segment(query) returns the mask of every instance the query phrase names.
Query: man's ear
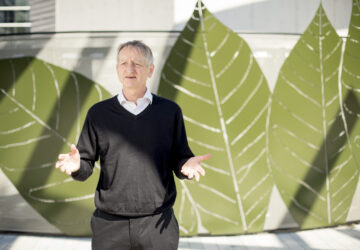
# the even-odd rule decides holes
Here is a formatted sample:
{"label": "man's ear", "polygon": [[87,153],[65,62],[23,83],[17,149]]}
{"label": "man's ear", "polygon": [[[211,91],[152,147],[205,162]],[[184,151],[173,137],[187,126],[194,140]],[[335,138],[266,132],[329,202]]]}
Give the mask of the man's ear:
{"label": "man's ear", "polygon": [[155,67],[153,63],[149,68],[149,71],[148,78],[152,78],[151,77],[154,71],[154,67]]}

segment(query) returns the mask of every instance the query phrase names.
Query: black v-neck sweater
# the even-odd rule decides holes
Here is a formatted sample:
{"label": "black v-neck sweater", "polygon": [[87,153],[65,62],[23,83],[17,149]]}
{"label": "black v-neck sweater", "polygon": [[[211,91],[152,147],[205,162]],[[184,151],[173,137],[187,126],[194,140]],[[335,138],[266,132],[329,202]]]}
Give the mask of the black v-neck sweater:
{"label": "black v-neck sweater", "polygon": [[179,178],[185,178],[180,171],[182,166],[193,154],[188,145],[181,109],[176,103],[153,94],[153,102],[140,114],[134,115],[121,106],[116,96],[93,105],[88,111],[77,146],[81,159],[80,169],[72,174],[73,179],[84,181],[92,174],[94,163],[100,157],[101,172],[95,195],[95,204],[97,208],[107,213],[124,216],[142,216],[158,213],[174,204],[176,196],[176,190],[173,173]]}

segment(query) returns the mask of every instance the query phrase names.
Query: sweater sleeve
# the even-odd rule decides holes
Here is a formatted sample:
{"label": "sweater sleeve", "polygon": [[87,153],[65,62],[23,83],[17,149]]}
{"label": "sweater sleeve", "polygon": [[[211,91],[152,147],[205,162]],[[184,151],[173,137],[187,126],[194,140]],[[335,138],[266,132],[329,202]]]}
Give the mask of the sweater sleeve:
{"label": "sweater sleeve", "polygon": [[175,125],[174,139],[173,144],[173,153],[174,159],[173,170],[176,175],[179,179],[183,179],[188,178],[180,172],[183,165],[190,158],[194,156],[188,144],[185,128],[183,117],[180,107],[177,113]]}
{"label": "sweater sleeve", "polygon": [[81,133],[77,145],[77,149],[79,150],[80,156],[80,169],[72,174],[73,179],[81,181],[85,181],[92,173],[95,162],[99,159],[99,150],[97,134],[94,127],[94,123],[92,121],[88,111]]}

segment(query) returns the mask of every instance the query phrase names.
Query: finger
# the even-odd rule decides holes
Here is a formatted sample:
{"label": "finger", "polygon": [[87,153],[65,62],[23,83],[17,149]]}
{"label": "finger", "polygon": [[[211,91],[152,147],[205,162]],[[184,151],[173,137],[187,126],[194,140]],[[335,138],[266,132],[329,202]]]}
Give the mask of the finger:
{"label": "finger", "polygon": [[194,174],[195,173],[191,172],[187,174],[188,179],[193,179],[194,175]]}
{"label": "finger", "polygon": [[182,169],[181,172],[183,175],[188,176],[188,171],[184,169]]}
{"label": "finger", "polygon": [[73,155],[79,152],[78,151],[78,150],[74,144],[71,144],[70,149],[71,147],[71,155]]}
{"label": "finger", "polygon": [[198,183],[200,179],[200,176],[198,172],[196,172],[194,173],[195,177],[195,179]]}
{"label": "finger", "polygon": [[211,156],[211,154],[205,154],[207,155],[202,155],[197,157],[199,161],[201,161],[209,159]]}
{"label": "finger", "polygon": [[58,159],[60,159],[61,160],[66,158],[68,154],[59,154]]}
{"label": "finger", "polygon": [[58,168],[62,166],[62,162],[61,161],[57,161],[55,167]]}
{"label": "finger", "polygon": [[72,173],[68,168],[66,171],[66,175],[67,174],[71,176],[71,172]]}
{"label": "finger", "polygon": [[203,176],[205,176],[205,170],[200,166],[199,165],[198,172]]}
{"label": "finger", "polygon": [[184,169],[183,167],[180,172],[185,175],[186,171],[185,167]]}
{"label": "finger", "polygon": [[63,172],[67,171],[66,170],[66,168],[63,164],[61,167],[60,165],[60,170]]}

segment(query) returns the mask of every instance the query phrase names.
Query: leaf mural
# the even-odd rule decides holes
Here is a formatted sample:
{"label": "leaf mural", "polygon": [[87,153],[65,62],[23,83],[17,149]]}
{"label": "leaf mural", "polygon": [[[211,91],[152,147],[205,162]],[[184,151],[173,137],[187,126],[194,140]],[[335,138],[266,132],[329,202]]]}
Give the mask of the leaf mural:
{"label": "leaf mural", "polygon": [[66,175],[54,168],[59,153],[68,152],[70,143],[76,143],[88,108],[97,101],[110,97],[109,93],[99,86],[81,75],[61,68],[41,60],[29,57],[30,58],[8,59],[0,60],[0,69],[2,73],[0,77],[0,166],[3,171],[30,205],[49,222],[68,235],[90,235],[89,220],[94,209],[93,196],[97,181],[99,172],[95,171],[94,176],[85,183],[76,182]]}
{"label": "leaf mural", "polygon": [[225,234],[262,231],[273,183],[266,160],[266,145],[265,126],[270,92],[265,78],[248,46],[245,41],[215,18],[199,0],[192,15],[173,47],[163,69],[158,93],[162,96],[175,100],[182,108],[189,144],[196,155],[211,153],[212,157],[202,165],[208,173],[199,184],[189,181],[183,181],[177,182],[178,196],[175,208],[180,224],[181,233],[187,235],[194,235],[200,233]]}
{"label": "leaf mural", "polygon": [[291,52],[280,71],[272,99],[268,133],[269,149],[268,160],[271,167],[275,182],[292,216],[302,228],[309,228],[332,225],[345,222],[346,215],[349,210],[358,178],[358,173],[345,132],[351,134],[355,124],[354,120],[347,124],[347,131],[342,121],[341,112],[339,101],[338,82],[342,43],[326,16],[323,9],[320,5],[314,18]]}
{"label": "leaf mural", "polygon": [[[343,104],[342,109],[346,126],[351,126],[351,124],[358,120],[360,116],[360,76],[359,72],[360,66],[360,0],[353,0],[353,5],[351,18],[349,28],[349,32],[344,52],[341,76],[341,83],[340,88],[342,95]],[[357,122],[351,134],[350,141],[354,156],[357,162],[357,166],[360,167],[360,123]],[[347,136],[350,136],[347,131]]]}

